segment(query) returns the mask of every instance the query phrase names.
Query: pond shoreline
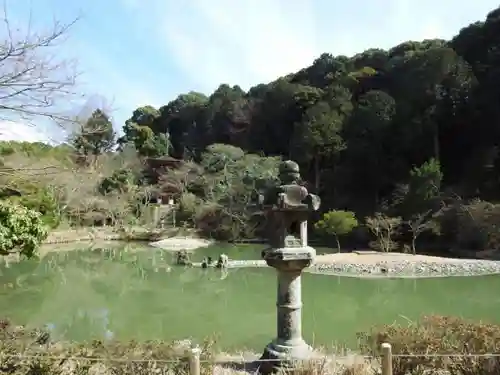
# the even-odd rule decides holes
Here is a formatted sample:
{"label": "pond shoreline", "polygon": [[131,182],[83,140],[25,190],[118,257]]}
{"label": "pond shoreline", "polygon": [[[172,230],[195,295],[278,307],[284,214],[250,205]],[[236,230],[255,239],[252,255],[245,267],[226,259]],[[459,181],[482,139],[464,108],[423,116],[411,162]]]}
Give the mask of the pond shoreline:
{"label": "pond shoreline", "polygon": [[42,241],[42,245],[52,245],[83,242],[102,241],[116,241],[145,242],[159,241],[177,236],[189,236],[183,238],[196,238],[190,231],[183,228],[152,229],[141,227],[113,227],[86,227],[75,229],[63,229],[51,231],[46,239]]}
{"label": "pond shoreline", "polygon": [[347,277],[388,279],[395,278],[426,278],[449,277],[484,276],[500,274],[500,262],[479,260],[475,261],[453,262],[424,262],[426,261],[412,262],[403,260],[394,262],[380,262],[372,265],[353,263],[314,264],[307,272],[313,273]]}
{"label": "pond shoreline", "polygon": [[[202,270],[195,267],[174,266],[176,254],[139,243],[116,243],[100,244],[96,242],[87,247],[80,244],[63,245],[71,250],[58,252],[54,245],[52,256],[6,268],[4,274],[3,315],[31,327],[45,327],[55,339],[83,342],[97,337],[108,343],[133,338],[139,342],[158,340],[172,342],[178,339],[188,338],[203,346],[206,338],[214,338],[212,354],[222,360],[251,362],[275,334],[276,272],[260,259],[261,246],[231,246],[219,244],[193,251],[192,261],[199,262],[210,255],[214,260],[223,251],[233,260],[233,266],[246,266],[250,263],[267,268],[234,268],[227,270]],[[323,347],[328,355],[339,354],[341,349],[359,350],[355,333],[366,332],[373,326],[411,320],[429,311],[441,314],[456,311],[475,319],[497,321],[494,311],[498,311],[500,300],[492,298],[491,291],[500,287],[500,277],[465,279],[460,277],[435,280],[366,280],[355,279],[374,276],[369,275],[344,278],[304,275],[303,289],[305,338],[317,348]],[[350,254],[320,254],[334,250],[318,249],[317,263],[307,271],[314,272],[316,267],[323,267],[323,274],[327,273],[324,263],[330,262],[334,265],[350,262],[365,266],[375,259],[403,261],[407,257],[415,262],[422,257],[405,254],[354,253]],[[185,242],[187,238],[177,237],[176,241]],[[145,310],[148,316],[141,320]]]}
{"label": "pond shoreline", "polygon": [[[426,278],[460,276],[483,276],[500,274],[500,261],[466,259],[446,258],[398,253],[388,253],[363,255],[358,253],[343,253],[341,254],[329,254],[317,256],[314,264],[303,271],[309,273],[338,276],[365,278]],[[265,260],[230,260],[228,267],[233,268],[258,267],[267,267]],[[201,267],[201,263],[195,263],[194,267]]]}
{"label": "pond shoreline", "polygon": [[[480,276],[500,274],[500,261],[481,259],[450,258],[424,255],[416,255],[401,253],[389,253],[354,251],[350,253],[338,253],[317,255],[314,264],[304,271],[309,273],[339,276],[370,278],[420,278],[462,276]],[[86,228],[79,230],[55,231],[50,234],[44,245],[99,241],[135,241],[148,242],[149,246],[169,251],[187,250],[192,251],[213,245],[215,241],[189,236],[180,236],[178,231],[162,231],[163,238],[161,238],[160,231],[130,229],[120,232],[113,228]],[[230,260],[229,268],[267,267],[265,261],[259,260]],[[194,267],[202,267],[197,262]]]}

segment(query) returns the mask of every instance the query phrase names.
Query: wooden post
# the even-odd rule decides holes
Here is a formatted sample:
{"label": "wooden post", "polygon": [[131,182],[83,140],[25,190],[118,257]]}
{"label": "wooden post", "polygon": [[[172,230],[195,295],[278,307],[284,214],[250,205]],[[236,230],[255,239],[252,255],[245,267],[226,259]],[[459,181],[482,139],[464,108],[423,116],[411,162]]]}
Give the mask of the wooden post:
{"label": "wooden post", "polygon": [[382,356],[381,365],[382,375],[392,375],[393,373],[392,360],[392,349],[390,344],[388,343],[383,343],[381,344]]}
{"label": "wooden post", "polygon": [[200,359],[201,349],[197,347],[196,348],[192,348],[191,351],[189,359],[189,374],[192,375],[200,375],[201,369],[200,363]]}

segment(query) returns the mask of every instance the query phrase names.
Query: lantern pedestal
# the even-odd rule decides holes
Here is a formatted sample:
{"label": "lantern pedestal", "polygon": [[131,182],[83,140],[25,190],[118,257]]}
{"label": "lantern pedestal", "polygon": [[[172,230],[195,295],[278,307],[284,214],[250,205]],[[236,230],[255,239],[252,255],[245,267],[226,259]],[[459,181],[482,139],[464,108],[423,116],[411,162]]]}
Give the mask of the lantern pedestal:
{"label": "lantern pedestal", "polygon": [[266,263],[277,270],[278,285],[277,290],[277,337],[267,345],[262,356],[261,373],[269,373],[279,368],[292,367],[296,361],[302,361],[311,357],[312,349],[302,338],[302,309],[301,286],[301,276],[303,269],[309,267],[314,260],[316,250],[307,246],[292,248],[268,249],[263,251],[262,256]]}
{"label": "lantern pedestal", "polygon": [[319,209],[320,203],[319,197],[309,193],[307,189],[300,184],[301,179],[298,164],[289,160],[281,163],[279,170],[280,185],[268,189],[265,194],[259,196],[259,203],[267,217],[267,229],[270,248],[264,250],[261,254],[267,265],[276,269],[278,282],[277,289],[277,337],[267,345],[261,359],[260,372],[265,374],[281,368],[292,367],[297,360],[304,360],[310,358],[313,349],[302,339],[302,321],[301,275],[303,270],[311,265],[314,261],[316,251],[307,244],[307,219],[310,213]]}

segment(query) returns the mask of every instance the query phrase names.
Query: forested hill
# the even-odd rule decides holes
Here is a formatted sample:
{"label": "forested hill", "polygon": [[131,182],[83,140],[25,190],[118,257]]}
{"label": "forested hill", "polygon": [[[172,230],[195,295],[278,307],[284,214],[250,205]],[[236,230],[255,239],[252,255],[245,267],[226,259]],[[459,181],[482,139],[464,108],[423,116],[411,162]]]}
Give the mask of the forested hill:
{"label": "forested hill", "polygon": [[444,178],[444,186],[451,187],[462,196],[476,195],[486,199],[499,198],[500,156],[498,152],[500,141],[500,8],[492,11],[485,20],[465,27],[451,40],[430,40],[405,42],[388,50],[371,49],[351,57],[323,54],[310,65],[297,72],[267,84],[260,84],[245,92],[240,87],[223,84],[209,96],[195,92],[184,94],[160,108],[144,107],[137,109],[125,127],[125,138],[134,137],[131,126],[148,126],[156,133],[169,132],[175,157],[199,156],[206,146],[215,143],[224,143],[240,147],[246,151],[292,158],[300,162],[305,177],[327,201],[335,200],[335,206],[371,210],[400,183],[406,180],[412,167],[434,158],[440,162]]}

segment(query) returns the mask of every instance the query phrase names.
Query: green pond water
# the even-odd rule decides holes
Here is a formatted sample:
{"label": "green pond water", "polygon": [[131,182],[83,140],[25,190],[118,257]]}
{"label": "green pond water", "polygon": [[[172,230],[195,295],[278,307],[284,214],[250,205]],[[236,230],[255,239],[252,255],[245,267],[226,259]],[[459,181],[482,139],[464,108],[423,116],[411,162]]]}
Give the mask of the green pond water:
{"label": "green pond water", "polygon": [[[260,350],[275,334],[276,275],[274,270],[269,268],[230,269],[226,272],[214,269],[206,270],[173,266],[168,270],[173,261],[174,253],[153,248],[122,245],[116,248],[100,248],[53,252],[39,260],[24,261],[0,267],[0,316],[9,318],[18,324],[49,327],[57,339],[84,340],[96,338],[134,339],[138,340],[155,339],[169,340],[191,338],[200,341],[210,336],[215,337],[220,348],[226,350],[246,348]],[[413,321],[423,314],[445,314],[500,323],[500,276],[417,279],[367,279],[311,274],[304,274],[303,279],[303,333],[307,340],[314,345],[356,344],[355,334],[376,324]],[[203,256],[211,255],[215,258],[223,251],[233,259],[260,259],[260,246],[215,246],[197,251],[192,260],[200,261]]]}

